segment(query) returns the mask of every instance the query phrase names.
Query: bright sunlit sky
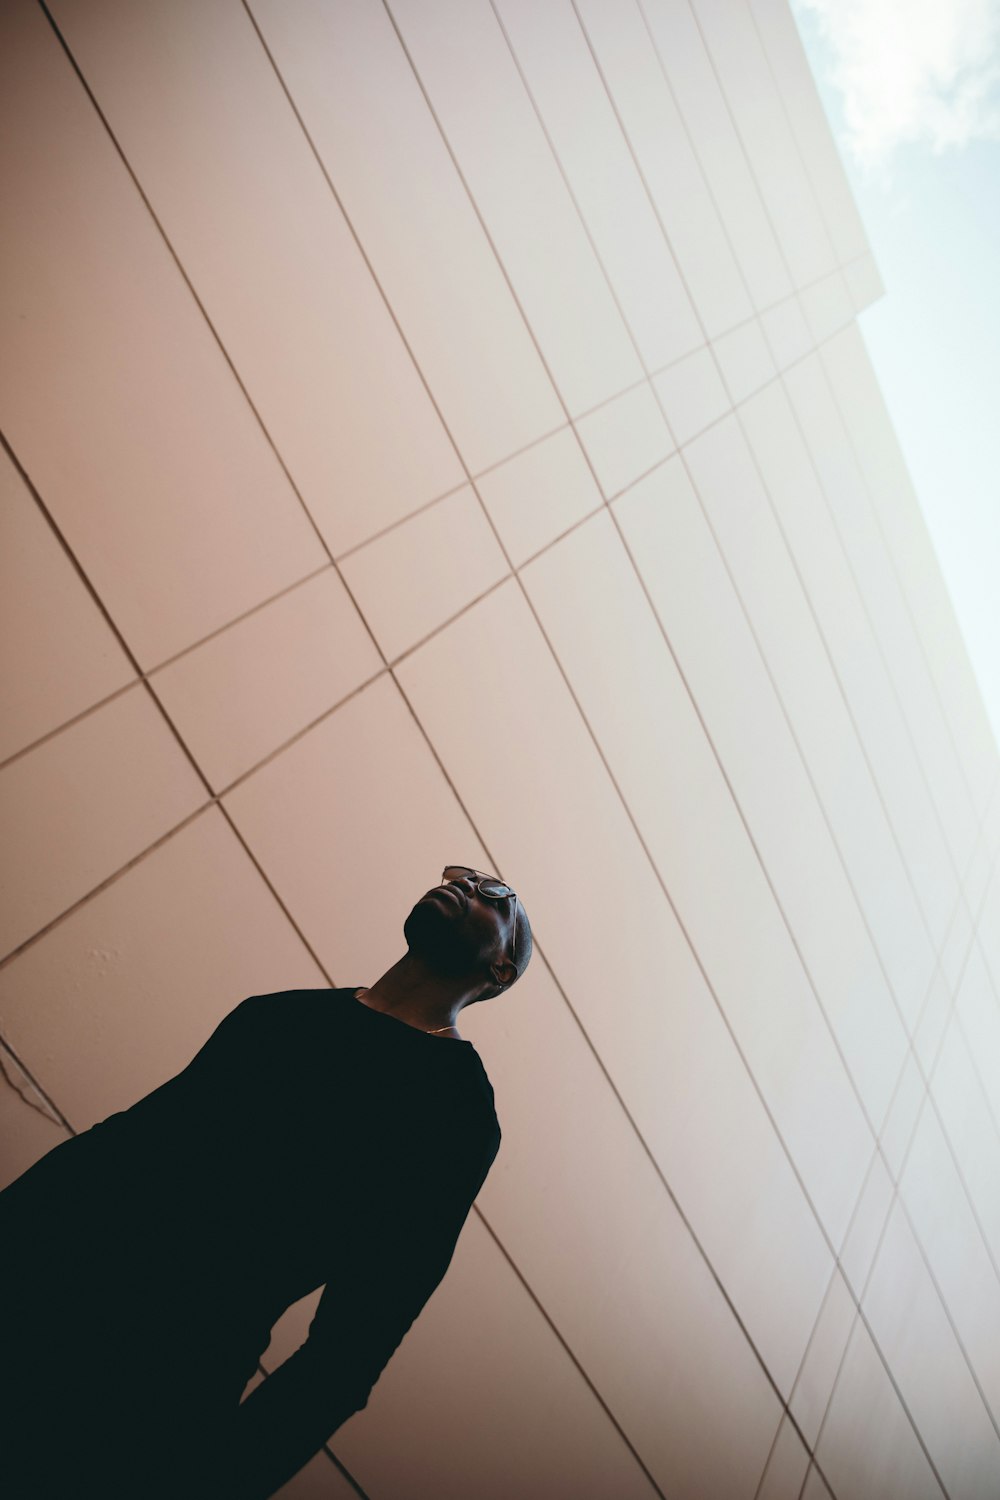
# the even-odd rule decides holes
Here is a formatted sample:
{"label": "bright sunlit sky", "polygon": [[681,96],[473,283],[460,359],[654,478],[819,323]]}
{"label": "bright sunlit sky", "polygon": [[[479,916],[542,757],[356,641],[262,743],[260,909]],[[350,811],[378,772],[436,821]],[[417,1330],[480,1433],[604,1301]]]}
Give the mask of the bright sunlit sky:
{"label": "bright sunlit sky", "polygon": [[933,539],[998,742],[1000,729],[1000,0],[792,0],[793,11],[887,292],[858,319]]}

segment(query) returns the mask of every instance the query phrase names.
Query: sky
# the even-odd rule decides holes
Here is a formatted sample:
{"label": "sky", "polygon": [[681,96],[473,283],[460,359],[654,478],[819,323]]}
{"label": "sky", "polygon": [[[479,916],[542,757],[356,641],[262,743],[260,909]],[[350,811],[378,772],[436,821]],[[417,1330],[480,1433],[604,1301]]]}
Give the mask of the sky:
{"label": "sky", "polygon": [[792,8],[885,288],[885,295],[860,315],[859,323],[940,562],[998,744],[1000,740],[1000,0],[792,0]]}

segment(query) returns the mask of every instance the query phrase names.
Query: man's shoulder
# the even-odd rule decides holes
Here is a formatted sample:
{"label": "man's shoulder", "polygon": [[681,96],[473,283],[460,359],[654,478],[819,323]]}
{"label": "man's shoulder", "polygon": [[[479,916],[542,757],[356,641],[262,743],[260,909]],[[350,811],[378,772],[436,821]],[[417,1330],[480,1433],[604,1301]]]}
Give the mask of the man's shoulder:
{"label": "man's shoulder", "polygon": [[232,1008],[225,1019],[246,1022],[257,1020],[290,1022],[295,1018],[343,1010],[345,1002],[353,997],[353,990],[327,986],[312,988],[293,988],[255,993],[245,998]]}
{"label": "man's shoulder", "polygon": [[354,992],[348,989],[327,986],[321,987],[300,987],[256,993],[243,1000],[235,1009],[240,1009],[246,1006],[261,1007],[283,1003],[292,1004],[310,1004],[322,1000],[331,1000],[350,995]]}
{"label": "man's shoulder", "polygon": [[[354,997],[357,986],[345,987],[326,986],[311,988],[304,987],[256,994],[248,997],[233,1009],[227,1019],[239,1017],[249,1023],[258,1018],[265,1027],[271,1022],[293,1032],[299,1024],[307,1028],[311,1019],[322,1017],[330,1019],[339,1012],[350,1020],[358,1003]],[[494,1087],[480,1053],[471,1043],[462,1045],[441,1041],[432,1055],[454,1061],[457,1057],[462,1065],[444,1070],[452,1085],[438,1093],[438,1099],[450,1098],[468,1120],[470,1115],[481,1128],[484,1141],[499,1144],[501,1133],[497,1113]]]}

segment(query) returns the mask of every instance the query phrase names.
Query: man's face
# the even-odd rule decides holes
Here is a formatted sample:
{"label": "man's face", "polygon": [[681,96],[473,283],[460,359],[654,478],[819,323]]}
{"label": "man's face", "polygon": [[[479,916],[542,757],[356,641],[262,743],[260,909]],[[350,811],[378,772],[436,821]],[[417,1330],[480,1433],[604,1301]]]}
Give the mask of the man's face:
{"label": "man's face", "polygon": [[447,870],[451,877],[430,890],[418,900],[404,923],[404,936],[410,951],[427,963],[430,968],[450,977],[468,976],[487,979],[491,964],[501,962],[510,953],[514,907],[514,899],[492,900],[482,896],[476,888],[477,874]]}

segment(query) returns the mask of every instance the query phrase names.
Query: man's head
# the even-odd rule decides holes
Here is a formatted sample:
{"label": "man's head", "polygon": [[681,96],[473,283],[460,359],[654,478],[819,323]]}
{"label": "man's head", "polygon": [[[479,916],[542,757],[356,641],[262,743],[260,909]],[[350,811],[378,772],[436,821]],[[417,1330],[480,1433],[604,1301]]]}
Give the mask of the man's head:
{"label": "man's head", "polygon": [[451,983],[462,981],[474,992],[467,1003],[490,998],[509,988],[523,974],[532,954],[532,936],[527,916],[516,894],[495,878],[466,866],[446,866],[440,883],[419,899],[404,922],[404,934],[410,954],[422,961],[429,969]]}

